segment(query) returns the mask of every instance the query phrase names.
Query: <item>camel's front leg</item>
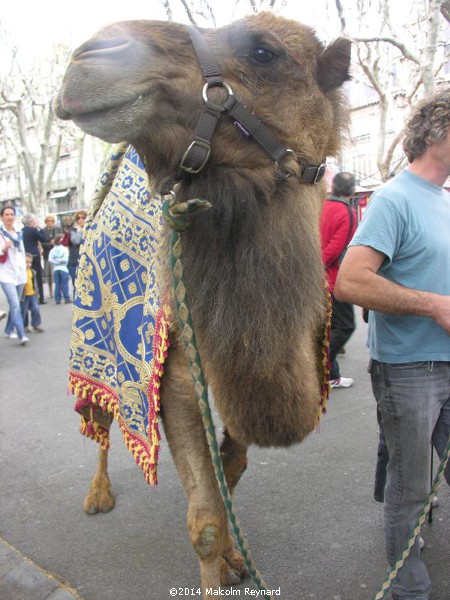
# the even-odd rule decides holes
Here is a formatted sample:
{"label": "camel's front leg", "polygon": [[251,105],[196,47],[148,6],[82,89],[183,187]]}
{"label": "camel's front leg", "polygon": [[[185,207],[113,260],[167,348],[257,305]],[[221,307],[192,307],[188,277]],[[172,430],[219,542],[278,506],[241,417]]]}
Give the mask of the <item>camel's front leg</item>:
{"label": "camel's front leg", "polygon": [[99,451],[98,464],[96,472],[90,486],[90,490],[84,501],[84,511],[89,514],[95,514],[99,512],[108,512],[114,508],[115,504],[115,498],[112,492],[111,486],[107,471],[108,450],[100,447]]}
{"label": "camel's front leg", "polygon": [[223,557],[228,548],[228,534],[226,514],[215,477],[200,413],[193,389],[191,377],[183,350],[172,345],[167,360],[161,390],[162,417],[167,438],[177,470],[189,500],[187,522],[191,540],[200,562],[203,595],[205,599],[216,597],[220,584],[238,583],[240,579],[236,574],[231,582],[229,575],[229,570]]}
{"label": "camel's front leg", "polygon": [[[224,436],[220,446],[220,450],[223,468],[226,480],[231,495],[247,467],[247,447],[240,443],[230,436],[226,428],[224,428]],[[223,555],[226,562],[222,564],[221,580],[222,584],[229,583],[238,583],[240,578],[248,577],[249,575],[242,556],[238,550],[234,547],[234,542],[232,536],[228,535],[226,544]]]}

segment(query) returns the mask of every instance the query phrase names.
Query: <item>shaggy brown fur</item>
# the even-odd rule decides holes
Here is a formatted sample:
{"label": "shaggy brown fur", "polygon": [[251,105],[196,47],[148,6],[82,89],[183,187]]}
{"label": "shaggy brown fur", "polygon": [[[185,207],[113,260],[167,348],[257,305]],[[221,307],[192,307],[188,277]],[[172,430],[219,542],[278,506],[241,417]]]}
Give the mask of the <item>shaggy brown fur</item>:
{"label": "shaggy brown fur", "polygon": [[[244,139],[230,118],[222,118],[217,128],[208,165],[197,175],[182,181],[176,199],[207,198],[213,208],[191,218],[191,226],[183,235],[185,277],[200,354],[220,414],[229,434],[223,446],[228,481],[234,486],[245,467],[245,447],[250,444],[283,446],[301,441],[313,428],[320,401],[316,340],[324,315],[324,275],[320,255],[318,224],[324,185],[301,184],[296,177],[282,178],[274,162],[256,142]],[[87,132],[113,143],[127,139],[138,149],[156,189],[167,189],[172,185],[202,109],[202,78],[186,27],[177,23],[140,21],[115,24],[104,29],[74,53],[55,107],[59,117],[72,120]],[[349,78],[350,45],[342,39],[325,49],[310,28],[265,12],[216,30],[203,30],[226,81],[236,95],[298,159],[318,164],[326,157],[337,153],[345,122],[345,107],[339,87]],[[184,357],[180,356],[175,342],[163,381],[162,401],[164,424],[174,458],[190,499],[188,526],[201,563],[203,586],[234,582],[233,571],[243,574],[242,564],[231,551],[224,518],[208,457]],[[290,157],[284,166],[298,173],[299,163]],[[208,91],[209,99],[223,98],[223,91],[215,88]]]}

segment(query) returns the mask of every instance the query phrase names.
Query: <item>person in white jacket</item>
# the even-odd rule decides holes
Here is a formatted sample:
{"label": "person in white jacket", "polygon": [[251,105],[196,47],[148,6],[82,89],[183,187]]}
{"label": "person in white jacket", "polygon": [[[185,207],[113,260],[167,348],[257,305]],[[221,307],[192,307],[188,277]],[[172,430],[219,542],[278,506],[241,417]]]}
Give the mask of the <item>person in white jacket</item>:
{"label": "person in white jacket", "polygon": [[4,206],[0,212],[2,220],[2,224],[0,228],[0,284],[9,304],[9,311],[5,329],[6,336],[11,339],[19,339],[22,347],[29,341],[25,334],[23,321],[20,306],[20,299],[27,279],[25,253],[21,235],[15,228],[15,212],[13,207],[9,206]]}
{"label": "person in white jacket", "polygon": [[54,247],[50,250],[48,258],[49,262],[54,266],[54,293],[55,303],[59,305],[63,297],[66,304],[70,304],[71,300],[69,294],[69,272],[68,268],[69,252],[68,248],[61,244],[63,238],[63,234],[57,234],[54,238]]}

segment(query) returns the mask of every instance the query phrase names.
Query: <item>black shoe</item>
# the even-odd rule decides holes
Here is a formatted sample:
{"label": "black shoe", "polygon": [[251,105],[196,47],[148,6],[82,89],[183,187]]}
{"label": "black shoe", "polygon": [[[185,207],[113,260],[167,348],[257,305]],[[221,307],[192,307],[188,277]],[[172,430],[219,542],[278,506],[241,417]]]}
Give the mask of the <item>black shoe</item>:
{"label": "black shoe", "polygon": [[42,305],[47,304],[47,301],[43,300],[40,300],[39,303],[40,304]]}
{"label": "black shoe", "polygon": [[69,299],[65,299],[65,304],[72,304],[72,301]]}

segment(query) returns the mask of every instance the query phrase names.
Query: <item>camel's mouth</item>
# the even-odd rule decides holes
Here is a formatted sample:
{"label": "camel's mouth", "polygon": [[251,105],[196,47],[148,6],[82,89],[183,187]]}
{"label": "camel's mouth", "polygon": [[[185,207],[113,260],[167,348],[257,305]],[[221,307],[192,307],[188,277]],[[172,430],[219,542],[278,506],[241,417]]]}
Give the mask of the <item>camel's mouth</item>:
{"label": "camel's mouth", "polygon": [[54,110],[56,115],[63,120],[70,120],[79,127],[86,133],[100,138],[110,143],[116,143],[124,140],[124,125],[128,124],[127,130],[129,133],[130,115],[134,112],[139,111],[139,107],[143,102],[143,95],[138,95],[125,101],[105,106],[96,107],[92,110],[88,110],[87,106],[81,106],[72,102],[62,95],[55,100]]}
{"label": "camel's mouth", "polygon": [[87,106],[83,106],[78,102],[73,101],[61,94],[56,100],[54,108],[56,116],[64,120],[72,120],[76,122],[90,121],[97,118],[103,119],[105,116],[112,115],[116,116],[118,112],[129,109],[141,103],[143,98],[142,93],[127,100],[91,109]]}

